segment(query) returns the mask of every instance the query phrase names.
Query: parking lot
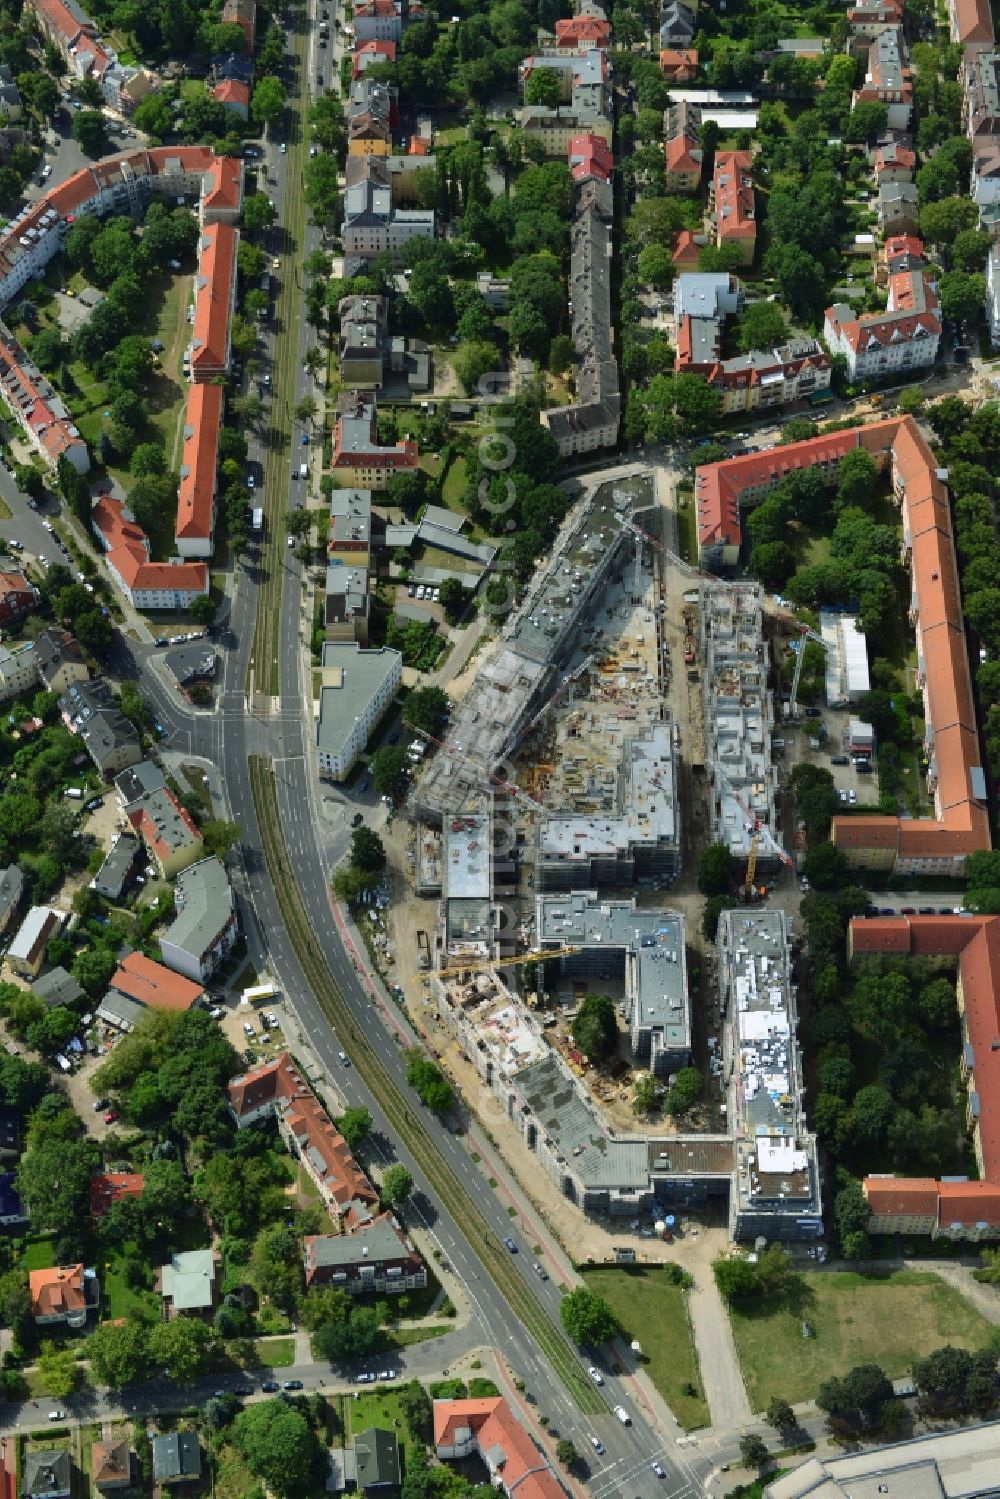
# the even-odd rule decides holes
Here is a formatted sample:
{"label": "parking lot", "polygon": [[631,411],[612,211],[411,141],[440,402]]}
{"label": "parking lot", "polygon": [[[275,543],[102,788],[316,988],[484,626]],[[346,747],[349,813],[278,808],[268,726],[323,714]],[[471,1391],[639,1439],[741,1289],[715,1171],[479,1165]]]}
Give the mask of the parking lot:
{"label": "parking lot", "polygon": [[[850,753],[848,745],[849,721],[857,713],[849,707],[833,708],[824,707],[800,709],[798,722],[794,724],[785,722],[776,727],[775,736],[785,741],[784,763],[788,774],[796,762],[803,761],[823,767],[831,772],[840,802],[845,806],[868,807],[876,811],[879,797],[878,778],[873,766],[872,772],[859,771]],[[834,763],[846,759],[847,763]]]}

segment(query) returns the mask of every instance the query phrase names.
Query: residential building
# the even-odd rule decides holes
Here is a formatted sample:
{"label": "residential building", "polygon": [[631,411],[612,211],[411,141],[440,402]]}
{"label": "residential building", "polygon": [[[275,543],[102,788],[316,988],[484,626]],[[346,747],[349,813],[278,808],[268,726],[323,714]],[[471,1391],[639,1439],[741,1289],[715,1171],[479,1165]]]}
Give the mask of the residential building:
{"label": "residential building", "polygon": [[342,385],[366,387],[375,390],[381,389],[387,327],[386,301],[383,297],[364,294],[343,298],[337,306],[340,321],[339,338],[340,377]]}
{"label": "residential building", "polygon": [[86,443],[72,419],[68,408],[17,340],[4,324],[0,323],[0,396],[20,425],[27,440],[49,468],[54,470],[61,458],[66,458],[79,473],[86,473],[89,468],[89,455]]}
{"label": "residential building", "polygon": [[19,865],[13,863],[0,871],[0,934],[4,933],[11,927],[23,897],[24,887],[24,875]]}
{"label": "residential building", "polygon": [[336,1235],[309,1235],[302,1241],[306,1288],[331,1285],[354,1295],[395,1295],[425,1288],[427,1283],[426,1269],[416,1251],[391,1213],[384,1213],[351,1233]]}
{"label": "residential building", "polygon": [[165,563],[150,562],[148,540],[123,502],[103,495],[92,508],[91,525],[105,552],[105,560],[112,579],[135,608],[141,610],[188,609],[195,598],[209,591],[207,562],[177,558]]}
{"label": "residential building", "polygon": [[104,1217],[117,1202],[130,1198],[139,1198],[143,1194],[144,1178],[141,1173],[119,1172],[100,1172],[90,1178],[90,1207],[92,1216],[96,1219]]}
{"label": "residential building", "polygon": [[697,4],[686,4],[679,0],[669,0],[661,6],[659,34],[659,45],[661,50],[685,49],[689,46],[697,28]]}
{"label": "residential building", "polygon": [[987,230],[996,240],[1000,221],[1000,142],[996,137],[980,136],[973,139],[973,167],[971,177],[971,194],[980,209],[980,228]]}
{"label": "residential building", "polygon": [[802,336],[770,351],[756,350],[751,353],[718,362],[706,372],[707,382],[721,393],[723,413],[758,412],[808,399],[830,387],[832,376],[832,361],[815,339]]}
{"label": "residential building", "polygon": [[132,1031],[145,1013],[143,1007],[132,1000],[109,989],[98,1005],[97,1017],[114,1029],[126,1034]]}
{"label": "residential building", "polygon": [[75,683],[84,683],[89,679],[89,672],[84,655],[76,639],[68,632],[53,627],[42,631],[34,642],[35,665],[39,679],[46,690],[62,695]]}
{"label": "residential building", "polygon": [[85,1326],[89,1309],[99,1302],[99,1285],[92,1270],[86,1270],[82,1262],[71,1266],[59,1266],[28,1271],[29,1290],[33,1320],[40,1327],[63,1325],[78,1329]]}
{"label": "residential building", "polygon": [[401,1472],[398,1442],[395,1433],[388,1430],[372,1427],[358,1433],[354,1440],[357,1489],[365,1494],[385,1489],[398,1489],[401,1482]]}
{"label": "residential building", "polygon": [[954,1499],[990,1499],[996,1483],[996,1455],[1000,1434],[1000,1422],[935,1431],[896,1443],[878,1445],[841,1454],[807,1458],[781,1475],[767,1481],[764,1499],[859,1499],[863,1496],[889,1494]]}
{"label": "residential building", "polygon": [[379,443],[377,431],[377,408],[375,391],[343,391],[339,397],[330,470],[342,484],[364,489],[384,491],[393,473],[416,471],[419,451],[416,442],[404,440],[390,446]]}
{"label": "residential building", "polygon": [[355,642],[327,642],[323,649],[319,710],[315,728],[317,763],[321,775],[337,782],[345,779],[367,744],[370,735],[390,705],[402,681],[402,658],[399,652],[383,647],[377,650],[366,650]]}
{"label": "residential building", "polygon": [[182,870],[202,856],[203,840],[189,813],[180,803],[170,789],[165,787],[148,794],[127,812],[127,821],[142,838],[162,877],[171,880]]}
{"label": "residential building", "polygon": [[992,45],[994,40],[994,31],[989,0],[948,0],[947,9],[952,40],[965,46],[969,44],[981,44]]}
{"label": "residential building", "polygon": [[603,14],[582,13],[570,18],[557,20],[555,24],[555,41],[557,46],[577,50],[593,48],[609,48],[611,39],[611,25]]}
{"label": "residential building", "polygon": [[166,966],[199,984],[207,983],[225,961],[238,939],[238,921],[234,894],[223,865],[215,857],[203,857],[179,871],[174,888],[176,917],[160,938],[161,957]]}
{"label": "residential building", "polygon": [[73,1466],[69,1450],[64,1448],[36,1448],[24,1451],[20,1493],[24,1499],[72,1499]]}
{"label": "residential building", "polygon": [[[697,192],[700,186],[703,164],[703,152],[700,142],[700,131],[692,126],[667,135],[665,142],[665,157],[666,189],[668,193],[687,194]],[[693,231],[682,231],[682,234],[691,235]]]}
{"label": "residential building", "polygon": [[222,23],[238,25],[243,33],[246,45],[246,54],[252,58],[255,44],[256,24],[256,0],[224,0],[221,15]]}
{"label": "residential building", "polygon": [[872,38],[887,26],[894,26],[901,23],[903,12],[903,0],[860,0],[848,10],[847,15],[853,37],[867,37]]}
{"label": "residential building", "polygon": [[218,1262],[216,1252],[208,1248],[171,1254],[170,1262],[160,1267],[158,1279],[160,1294],[164,1304],[164,1314],[168,1319],[181,1313],[210,1314],[216,1303]]}
{"label": "residential building", "polygon": [[886,311],[860,315],[848,304],[836,304],[825,311],[824,336],[831,353],[845,356],[850,379],[856,379],[895,375],[913,369],[924,369],[935,362],[942,330],[937,284],[918,256],[908,257],[912,269],[890,273]]}
{"label": "residential building", "polygon": [[672,261],[678,272],[686,270],[696,270],[699,264],[701,251],[708,243],[708,237],[703,233],[683,229],[674,237],[672,252]]}
{"label": "residential building", "polygon": [[367,570],[363,567],[333,563],[327,566],[324,602],[324,619],[325,637],[328,642],[353,642],[367,648],[370,599]]}
{"label": "residential building", "polygon": [[175,536],[176,553],[183,558],[211,558],[214,549],[219,435],[224,414],[225,392],[223,385],[214,383],[196,383],[189,388],[183,434]]}
{"label": "residential building", "polygon": [[302,1163],[330,1212],[345,1227],[369,1221],[379,1197],[352,1156],[349,1146],[336,1129],[287,1052],[272,1061],[264,1063],[230,1082],[228,1090],[230,1109],[239,1129],[274,1118],[291,1154]]}
{"label": "residential building", "polygon": [[328,533],[328,559],[347,565],[368,566],[372,543],[373,520],[377,521],[372,512],[372,492],[367,490],[350,488],[334,490],[330,498],[330,517]]}
{"label": "residential building", "polygon": [[887,107],[887,124],[890,129],[907,130],[912,112],[912,76],[901,26],[883,28],[873,39],[868,52],[865,75],[862,85],[853,92],[853,106],[865,102],[879,102]]}
{"label": "residential building", "polygon": [[111,978],[110,988],[147,1008],[183,1013],[204,1003],[205,993],[201,984],[186,978],[139,952],[132,952],[124,958]]}
{"label": "residential building", "polygon": [[38,682],[38,675],[35,643],[29,640],[15,642],[9,646],[0,643],[0,700],[6,701],[35,690]]}
{"label": "residential building", "polygon": [[251,90],[248,84],[239,79],[227,78],[216,82],[212,89],[212,96],[243,123],[248,120]]}
{"label": "residential building", "polygon": [[916,167],[916,154],[912,149],[894,141],[890,141],[879,145],[870,156],[874,178],[879,187],[889,183],[909,183],[913,181]]}
{"label": "residential building", "polygon": [[743,265],[752,265],[756,247],[756,227],[751,151],[722,151],[716,153],[711,194],[711,217],[715,232],[715,245],[733,244],[739,248]]}
{"label": "residential building", "polygon": [[9,1105],[0,1105],[0,1161],[16,1160],[20,1157],[21,1137],[21,1115]]}
{"label": "residential building", "polygon": [[1000,344],[1000,245],[995,244],[991,247],[986,268],[986,315],[989,326],[991,343],[995,346]]}
{"label": "residential building", "polygon": [[34,977],[39,973],[44,961],[46,943],[61,930],[65,917],[63,913],[45,906],[36,906],[31,908],[21,925],[8,951],[7,960],[13,970],[25,977]]}
{"label": "residential building", "polygon": [[355,45],[352,57],[352,81],[358,79],[370,67],[383,63],[393,64],[396,60],[396,42],[389,40],[372,40]]}
{"label": "residential building", "polygon": [[972,46],[964,50],[959,78],[963,92],[963,108],[965,129],[971,141],[980,136],[990,137],[1000,133],[1000,54],[991,46]]}
{"label": "residential building", "polygon": [[157,763],[151,760],[143,760],[134,766],[130,767],[115,777],[115,790],[118,803],[122,813],[127,815],[129,811],[147,796],[165,787],[166,779],[163,771]]}
{"label": "residential building", "polygon": [[490,271],[479,271],[476,276],[476,288],[491,310],[497,312],[505,312],[508,306],[510,286],[510,279],[494,276]]}
{"label": "residential building", "polygon": [[586,134],[577,137],[569,146],[568,160],[574,182],[581,182],[590,176],[603,183],[610,183],[614,164],[613,154],[605,141],[598,135]]}
{"label": "residential building", "polygon": [[610,148],[612,141],[612,122],[607,114],[597,109],[568,106],[537,106],[522,106],[520,113],[520,128],[524,139],[539,142],[546,157],[564,159],[574,139],[583,133],[599,135]]}
{"label": "residential building", "polygon": [[9,625],[24,618],[28,614],[37,610],[40,598],[39,593],[22,574],[11,572],[0,572],[0,627]]}
{"label": "residential building", "polygon": [[61,965],[56,965],[35,980],[33,986],[33,993],[50,1009],[60,1006],[73,1006],[84,997],[84,991],[73,976]]}
{"label": "residential building", "polygon": [[544,1455],[503,1397],[494,1396],[481,1399],[435,1399],[433,1403],[434,1443],[437,1456],[443,1460],[457,1460],[476,1455],[487,1467],[491,1484],[509,1499],[515,1494],[521,1499],[565,1499],[564,1490]]}
{"label": "residential building", "polygon": [[199,248],[198,270],[195,283],[195,312],[191,342],[189,346],[192,382],[201,383],[229,372],[231,324],[235,306],[238,230],[229,223],[216,222],[207,225],[203,230]]}
{"label": "residential building", "polygon": [[112,902],[121,901],[128,884],[137,871],[142,852],[142,845],[139,839],[127,832],[121,832],[115,839],[104,861],[91,882],[91,886],[97,894]]}
{"label": "residential building", "polygon": [[0,1226],[10,1228],[22,1225],[29,1221],[29,1215],[21,1200],[17,1187],[17,1172],[2,1172],[0,1176]]}
{"label": "residential building", "polygon": [[690,82],[698,77],[699,55],[697,49],[691,48],[666,48],[659,51],[659,62],[664,78],[673,83]]}
{"label": "residential building", "polygon": [[130,1488],[132,1484],[132,1453],[126,1438],[94,1441],[91,1451],[91,1476],[94,1486],[103,1494]]}
{"label": "residential building", "polygon": [[200,1481],[202,1472],[201,1453],[197,1434],[189,1429],[152,1437],[151,1450],[154,1482],[157,1486]]}
{"label": "residential building", "polygon": [[617,444],[621,407],[619,374],[614,352],[614,333],[611,321],[611,235],[613,200],[610,184],[591,175],[575,185],[575,211],[571,234],[570,290],[576,400],[573,404],[541,411],[541,419],[564,457]]}
{"label": "residential building", "polygon": [[545,49],[525,59],[520,65],[519,74],[523,98],[532,73],[540,69],[555,72],[560,84],[559,104],[568,104],[575,108],[587,107],[606,112],[607,108],[606,92],[610,73],[607,50],[598,47],[575,51],[560,47]]}
{"label": "residential building", "polygon": [[22,116],[22,100],[12,70],[7,64],[0,64],[0,118],[8,123],[16,123]]}
{"label": "residential building", "polygon": [[783,910],[724,910],[719,923],[717,942],[724,1075],[729,1077],[727,1118],[736,1135],[737,1170],[730,1198],[730,1237],[745,1242],[764,1237],[768,1242],[823,1237],[822,1202],[816,1137],[806,1129],[801,1058],[797,1037],[796,991],[787,918]]}
{"label": "residential building", "polygon": [[403,0],[354,0],[352,19],[356,38],[358,43],[374,40],[388,40],[397,43],[401,40],[403,25]]}
{"label": "residential building", "polygon": [[877,207],[879,226],[884,236],[916,233],[919,219],[919,209],[917,189],[913,182],[891,181],[880,184]]}
{"label": "residential building", "polygon": [[59,700],[59,709],[65,726],[80,738],[97,770],[107,779],[143,759],[139,732],[117,707],[106,684],[99,679],[91,682],[71,684]]}

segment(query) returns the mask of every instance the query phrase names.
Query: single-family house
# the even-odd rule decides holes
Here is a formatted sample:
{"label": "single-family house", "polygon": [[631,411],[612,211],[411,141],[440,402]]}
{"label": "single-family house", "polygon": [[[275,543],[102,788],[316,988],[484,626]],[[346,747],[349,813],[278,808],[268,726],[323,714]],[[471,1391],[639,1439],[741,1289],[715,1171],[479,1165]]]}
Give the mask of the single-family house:
{"label": "single-family house", "polygon": [[164,1313],[167,1318],[183,1313],[210,1315],[214,1307],[216,1298],[216,1279],[218,1266],[215,1252],[210,1248],[173,1254],[169,1263],[159,1267],[159,1289],[164,1305]]}
{"label": "single-family house", "polygon": [[52,908],[44,906],[36,906],[31,908],[21,925],[8,951],[8,962],[15,971],[25,977],[35,977],[42,967],[47,941],[59,932],[65,919],[64,914]]}

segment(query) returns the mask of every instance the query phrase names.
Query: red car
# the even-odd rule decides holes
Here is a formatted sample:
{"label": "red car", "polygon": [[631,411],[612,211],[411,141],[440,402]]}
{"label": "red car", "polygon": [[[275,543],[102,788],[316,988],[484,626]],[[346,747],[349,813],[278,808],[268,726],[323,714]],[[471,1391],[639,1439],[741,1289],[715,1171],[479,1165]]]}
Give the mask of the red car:
{"label": "red car", "polygon": [[104,1114],[104,1122],[109,1125],[118,1121],[119,1115],[117,1111],[111,1110]]}

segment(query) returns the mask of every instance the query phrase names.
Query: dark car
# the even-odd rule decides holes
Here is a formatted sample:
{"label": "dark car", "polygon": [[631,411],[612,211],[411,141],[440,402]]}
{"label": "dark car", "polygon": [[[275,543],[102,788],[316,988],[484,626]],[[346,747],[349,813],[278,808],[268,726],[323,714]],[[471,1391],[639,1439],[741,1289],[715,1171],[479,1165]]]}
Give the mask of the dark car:
{"label": "dark car", "polygon": [[896,912],[894,908],[878,908],[878,914],[881,916],[885,916],[892,917],[896,915]]}
{"label": "dark car", "polygon": [[811,718],[817,718],[821,717],[821,709],[816,707],[806,707],[804,710],[804,716]]}
{"label": "dark car", "polygon": [[289,1380],[283,1382],[282,1388],[287,1391],[298,1391],[304,1388],[303,1382],[297,1379]]}
{"label": "dark car", "polygon": [[831,765],[846,766],[850,763],[849,757],[845,755],[836,755],[831,757]]}
{"label": "dark car", "polygon": [[254,1393],[254,1388],[250,1385],[236,1385],[233,1390],[233,1394],[238,1397],[245,1398],[252,1396]]}
{"label": "dark car", "polygon": [[918,908],[918,914],[925,915],[931,915],[936,914],[935,908],[927,906],[929,907],[924,907]]}
{"label": "dark car", "polygon": [[267,1393],[275,1393],[279,1391],[280,1387],[279,1382],[272,1380],[266,1380],[261,1382],[261,1391]]}
{"label": "dark car", "polygon": [[906,916],[917,914],[916,909],[910,906],[900,908],[899,915],[908,915]]}
{"label": "dark car", "polygon": [[872,774],[872,766],[870,761],[855,761],[855,767],[858,774]]}
{"label": "dark car", "polygon": [[515,1254],[519,1251],[516,1243],[512,1237],[506,1236],[503,1241],[506,1247],[511,1254]]}
{"label": "dark car", "polygon": [[357,813],[352,817],[351,828],[356,828],[364,822],[363,814]]}

